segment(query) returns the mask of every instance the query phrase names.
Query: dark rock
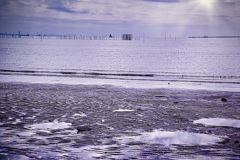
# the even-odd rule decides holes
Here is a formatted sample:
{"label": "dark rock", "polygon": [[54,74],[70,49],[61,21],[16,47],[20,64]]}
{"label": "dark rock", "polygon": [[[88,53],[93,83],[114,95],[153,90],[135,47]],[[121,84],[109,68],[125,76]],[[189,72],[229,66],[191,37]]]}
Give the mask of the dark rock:
{"label": "dark rock", "polygon": [[221,101],[226,102],[227,102],[227,99],[225,98],[221,98]]}
{"label": "dark rock", "polygon": [[161,98],[166,96],[161,95],[157,95],[154,97],[161,97]]}
{"label": "dark rock", "polygon": [[77,126],[78,133],[81,132],[87,131],[91,131],[93,129],[91,127],[87,126],[79,126],[78,128]]}
{"label": "dark rock", "polygon": [[237,140],[233,143],[235,144],[239,144],[239,141]]}

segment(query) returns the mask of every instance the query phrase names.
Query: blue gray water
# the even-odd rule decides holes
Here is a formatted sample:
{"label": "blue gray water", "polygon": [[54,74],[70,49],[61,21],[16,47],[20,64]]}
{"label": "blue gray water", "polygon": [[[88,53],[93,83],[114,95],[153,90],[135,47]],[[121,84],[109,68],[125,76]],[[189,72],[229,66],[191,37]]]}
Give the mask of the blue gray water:
{"label": "blue gray water", "polygon": [[218,90],[226,90],[239,91],[240,77],[240,39],[205,39],[178,38],[176,39],[146,38],[144,42],[140,40],[125,41],[121,40],[100,40],[52,39],[16,38],[0,38],[0,78],[2,82],[19,81],[53,83],[70,83],[111,84],[134,87],[151,87],[149,88],[166,87],[197,88],[210,88]]}

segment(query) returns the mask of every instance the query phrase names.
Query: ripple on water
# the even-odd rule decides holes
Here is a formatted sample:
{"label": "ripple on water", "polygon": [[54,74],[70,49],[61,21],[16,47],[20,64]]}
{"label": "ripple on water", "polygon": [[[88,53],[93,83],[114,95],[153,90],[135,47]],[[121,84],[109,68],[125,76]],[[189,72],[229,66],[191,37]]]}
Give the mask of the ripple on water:
{"label": "ripple on water", "polygon": [[[172,145],[176,144],[181,145],[210,145],[215,144],[223,140],[223,139],[213,135],[202,134],[179,131],[174,132],[158,130],[154,130],[153,132],[146,132],[141,135],[137,136],[124,136],[114,139],[119,142],[118,144],[108,145],[91,146],[91,145],[79,148],[66,147],[65,150],[74,153],[80,157],[87,159],[90,158],[103,159],[107,158],[111,159],[128,159],[131,157],[137,157],[141,156],[146,155],[146,160],[149,155],[154,160],[154,151],[150,150],[145,150],[143,144],[160,144],[165,145],[161,147],[161,153],[160,158],[167,159],[171,158],[171,149]],[[199,159],[206,159],[210,157],[201,157],[200,155]],[[215,157],[211,157],[211,159],[213,158]]]}
{"label": "ripple on water", "polygon": [[0,159],[5,160],[30,160],[30,158],[24,155],[13,155],[9,154],[3,155],[0,154]]}
{"label": "ripple on water", "polygon": [[217,126],[228,126],[233,127],[240,128],[240,120],[229,119],[219,118],[201,118],[203,119],[195,120],[194,123],[198,123],[206,125]]}
{"label": "ripple on water", "polygon": [[[8,147],[9,146],[16,149],[19,148],[24,149],[28,149],[31,151],[31,156],[36,157],[40,155],[42,158],[51,159],[51,157],[61,157],[65,155],[64,151],[65,145],[71,145],[71,140],[82,137],[78,135],[76,130],[72,130],[72,123],[59,122],[55,121],[54,122],[44,123],[39,123],[30,125],[26,125],[24,129],[19,129],[11,130],[7,128],[0,128],[0,142],[4,144]],[[30,159],[25,156],[17,155],[17,154],[13,156],[8,154],[1,155],[1,148],[0,151],[0,159]],[[55,130],[60,130],[53,133],[51,133]],[[30,155],[30,153],[25,153]],[[58,148],[55,146],[58,145]]]}

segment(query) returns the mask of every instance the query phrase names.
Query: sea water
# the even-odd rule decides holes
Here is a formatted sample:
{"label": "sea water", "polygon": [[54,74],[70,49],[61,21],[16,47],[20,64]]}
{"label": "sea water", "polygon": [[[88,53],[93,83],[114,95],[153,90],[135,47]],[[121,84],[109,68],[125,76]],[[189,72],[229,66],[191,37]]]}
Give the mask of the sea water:
{"label": "sea water", "polygon": [[217,90],[240,91],[240,40],[236,38],[178,38],[174,39],[152,38],[148,38],[144,40],[133,40],[129,41],[121,40],[92,40],[45,38],[44,39],[24,38],[0,38],[0,82],[22,82],[45,83],[84,84],[107,84],[127,87],[146,88],[157,88],[161,87],[174,88],[209,89]]}

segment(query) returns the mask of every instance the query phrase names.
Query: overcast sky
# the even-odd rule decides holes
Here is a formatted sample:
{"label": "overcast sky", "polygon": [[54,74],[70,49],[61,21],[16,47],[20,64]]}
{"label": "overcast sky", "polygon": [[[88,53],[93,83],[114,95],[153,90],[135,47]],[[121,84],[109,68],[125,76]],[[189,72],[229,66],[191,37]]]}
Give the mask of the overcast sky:
{"label": "overcast sky", "polygon": [[119,35],[123,33],[132,33],[136,36],[141,36],[144,32],[146,36],[153,37],[175,36],[180,37],[214,35],[240,35],[240,0],[0,0],[0,33],[11,33],[21,31],[21,33],[38,34],[36,33],[51,34],[66,34],[89,35],[95,34],[98,35],[104,35],[108,34]]}

